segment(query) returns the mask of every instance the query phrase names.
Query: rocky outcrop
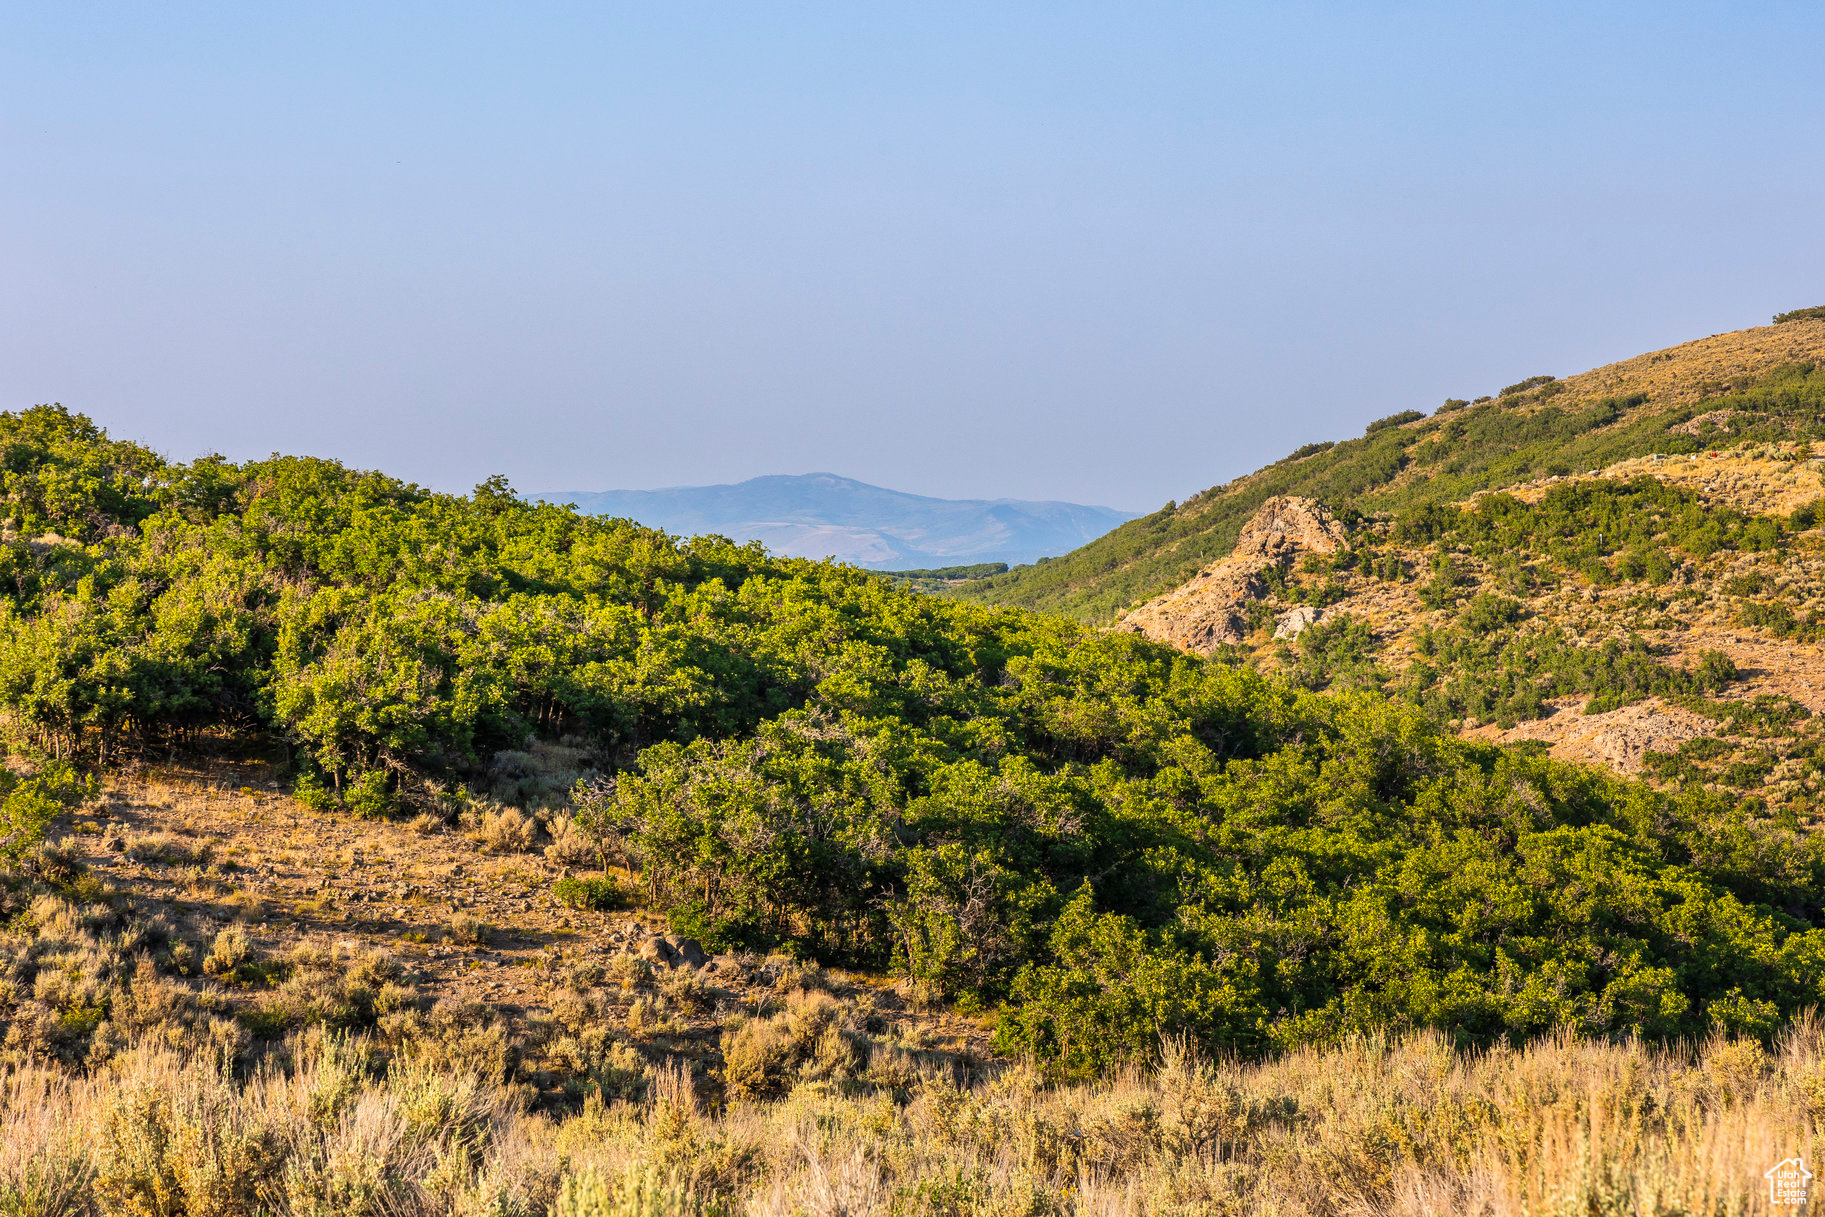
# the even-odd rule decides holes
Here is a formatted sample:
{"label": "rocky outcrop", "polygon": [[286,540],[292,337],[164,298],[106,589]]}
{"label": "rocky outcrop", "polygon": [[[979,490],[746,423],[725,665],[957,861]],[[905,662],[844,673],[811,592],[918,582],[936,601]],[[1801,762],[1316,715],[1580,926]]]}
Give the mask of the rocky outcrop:
{"label": "rocky outcrop", "polygon": [[1322,609],[1307,605],[1301,605],[1292,609],[1279,619],[1277,627],[1273,635],[1274,640],[1290,640],[1298,637],[1305,629],[1323,619],[1324,613]]}
{"label": "rocky outcrop", "polygon": [[1231,560],[1259,557],[1283,562],[1300,552],[1329,554],[1344,546],[1348,539],[1347,531],[1333,517],[1329,510],[1315,500],[1293,496],[1275,496],[1265,501],[1255,515],[1241,530]]}
{"label": "rocky outcrop", "polygon": [[1232,554],[1202,571],[1184,585],[1129,611],[1117,627],[1205,655],[1222,645],[1241,643],[1249,633],[1248,606],[1267,592],[1261,573],[1271,567],[1283,568],[1302,553],[1330,554],[1348,542],[1347,532],[1323,505],[1306,497],[1278,496],[1268,499],[1242,529]]}
{"label": "rocky outcrop", "polygon": [[1656,697],[1592,716],[1582,712],[1585,697],[1556,698],[1546,715],[1505,730],[1493,724],[1471,729],[1464,734],[1508,744],[1526,740],[1545,741],[1555,759],[1579,762],[1598,762],[1625,774],[1640,773],[1650,751],[1674,752],[1682,742],[1712,735],[1716,726],[1695,714]]}

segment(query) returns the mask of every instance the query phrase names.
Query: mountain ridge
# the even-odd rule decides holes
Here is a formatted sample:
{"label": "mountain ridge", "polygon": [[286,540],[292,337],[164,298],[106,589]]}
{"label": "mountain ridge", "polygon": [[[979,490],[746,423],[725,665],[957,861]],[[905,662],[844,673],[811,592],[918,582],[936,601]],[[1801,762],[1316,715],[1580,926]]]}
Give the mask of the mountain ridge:
{"label": "mountain ridge", "polygon": [[1247,520],[1274,494],[1312,497],[1339,511],[1388,512],[1419,502],[1448,502],[1548,475],[1557,467],[1587,469],[1655,451],[1688,451],[1701,447],[1701,436],[1671,430],[1689,424],[1704,427],[1700,416],[1731,408],[1726,399],[1787,366],[1825,361],[1825,320],[1802,315],[1779,324],[1723,333],[1632,357],[1564,378],[1532,378],[1476,402],[1453,401],[1430,415],[1409,411],[1378,421],[1357,437],[1306,445],[1278,461],[1127,522],[1080,548],[1050,561],[965,585],[957,594],[977,601],[1044,610],[1099,625],[1113,622],[1127,609],[1184,583],[1202,568],[1228,555]]}
{"label": "mountain ridge", "polygon": [[608,491],[548,491],[532,496],[542,501],[571,505],[589,514],[624,517],[680,536],[720,534],[741,542],[759,540],[771,551],[797,557],[838,559],[878,570],[943,566],[969,562],[1027,563],[1076,548],[1136,515],[1106,507],[1048,500],[992,499],[947,499],[888,489],[825,471],[794,475],[764,475],[737,483]]}

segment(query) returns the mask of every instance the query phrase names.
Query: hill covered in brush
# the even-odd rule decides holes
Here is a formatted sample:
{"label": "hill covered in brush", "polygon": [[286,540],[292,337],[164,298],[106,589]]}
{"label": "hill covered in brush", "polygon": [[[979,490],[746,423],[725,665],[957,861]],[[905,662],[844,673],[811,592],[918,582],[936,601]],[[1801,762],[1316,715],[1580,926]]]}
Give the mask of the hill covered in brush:
{"label": "hill covered in brush", "polygon": [[[1825,853],[1817,840],[1699,789],[1663,791],[1457,737],[1378,693],[1316,694],[1132,635],[1102,633],[1057,618],[921,595],[849,567],[775,558],[716,539],[682,542],[650,529],[520,500],[498,481],[454,497],[318,459],[169,463],[58,408],[0,415],[0,482],[9,515],[0,549],[0,703],[16,747],[100,767],[214,749],[275,756],[297,800],[340,815],[452,821],[511,801],[535,817],[526,835],[563,834],[709,950],[784,950],[868,969],[899,968],[921,992],[994,1016],[999,1044],[1080,1073],[1154,1052],[1164,1034],[1253,1052],[1385,1028],[1436,1026],[1473,1043],[1563,1029],[1681,1035],[1721,1026],[1760,1034],[1825,996]],[[99,1035],[101,1016],[46,1008],[32,1016]],[[566,757],[567,769],[530,774],[532,754]]]}
{"label": "hill covered in brush", "polygon": [[977,601],[1045,610],[1093,623],[1111,623],[1123,610],[1187,582],[1199,569],[1230,554],[1243,526],[1270,497],[1290,495],[1316,499],[1336,511],[1388,515],[1423,505],[1457,502],[1477,493],[1550,476],[1582,472],[1653,453],[1686,454],[1704,451],[1718,442],[1808,441],[1825,436],[1825,321],[1803,309],[1770,326],[1718,335],[1561,379],[1546,375],[1527,378],[1491,396],[1449,401],[1430,415],[1410,410],[1377,421],[1361,437],[1308,444],[1275,464],[1137,519],[1064,556],[968,585],[959,594]]}

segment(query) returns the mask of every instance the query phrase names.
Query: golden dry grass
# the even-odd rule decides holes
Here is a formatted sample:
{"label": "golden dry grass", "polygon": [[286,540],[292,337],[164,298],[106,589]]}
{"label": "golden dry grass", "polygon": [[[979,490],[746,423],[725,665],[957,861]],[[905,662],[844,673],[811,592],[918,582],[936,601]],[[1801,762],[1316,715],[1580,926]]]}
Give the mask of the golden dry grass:
{"label": "golden dry grass", "polygon": [[1647,392],[1656,411],[1698,400],[1744,383],[1783,365],[1825,358],[1825,321],[1805,320],[1716,334],[1563,378],[1569,392],[1581,398]]}
{"label": "golden dry grass", "polygon": [[[740,963],[717,978],[753,1009],[732,1010],[688,975],[662,975],[630,953],[514,969],[545,1006],[513,1021],[442,986],[412,944],[390,941],[419,979],[404,979],[377,934],[346,922],[334,952],[304,936],[286,949],[287,979],[271,990],[222,983],[285,944],[279,928],[221,920],[179,978],[131,962],[147,950],[77,907],[46,900],[33,906],[35,979],[9,999],[44,1016],[16,1021],[0,1075],[0,1215],[201,1214],[859,1214],[1270,1214],[1701,1215],[1769,1213],[1761,1173],[1786,1156],[1811,1157],[1825,1098],[1825,1032],[1806,1020],[1770,1052],[1752,1041],[1674,1048],[1558,1040],[1484,1054],[1458,1052],[1431,1034],[1300,1052],[1262,1063],[1204,1062],[1168,1049],[1158,1069],[1056,1088],[1016,1063],[965,1076],[932,1047],[946,1027],[873,1011],[870,987],[778,961]],[[329,867],[344,887],[384,884],[396,859],[462,860],[463,879],[508,884],[524,865],[398,826],[300,817],[292,834],[270,831],[295,815],[285,803],[172,791],[165,807],[135,791],[135,830],[168,835],[172,861],[112,876],[165,885],[182,903],[206,896],[175,856],[212,840],[279,905],[283,882]],[[109,1005],[120,1027],[106,1043],[53,1069],[31,1054],[68,1038],[62,1019]],[[242,1026],[250,1001],[262,1016],[306,1029],[261,1049]],[[320,1026],[372,1008],[373,1038],[328,1038]],[[548,911],[501,908],[542,924]],[[587,1079],[573,1094],[549,1080]]]}
{"label": "golden dry grass", "polygon": [[1825,1095],[1825,1035],[1808,1020],[1770,1052],[1755,1042],[1714,1042],[1691,1051],[1556,1039],[1514,1051],[1460,1054],[1432,1035],[1303,1052],[1261,1065],[1213,1064],[1169,1047],[1159,1068],[1084,1086],[1050,1088],[1018,1065],[970,1087],[929,1070],[869,1084],[837,1085],[802,1073],[783,1098],[709,1110],[683,1064],[650,1067],[644,1102],[593,1103],[566,1118],[527,1113],[507,1088],[405,1053],[383,1070],[360,1043],[311,1036],[239,1081],[210,1062],[150,1046],[127,1052],[88,1079],[24,1066],[0,1079],[0,1212],[24,1214],[569,1214],[740,1212],[759,1214],[1296,1214],[1685,1215],[1771,1213],[1762,1172],[1788,1156],[1811,1158]]}

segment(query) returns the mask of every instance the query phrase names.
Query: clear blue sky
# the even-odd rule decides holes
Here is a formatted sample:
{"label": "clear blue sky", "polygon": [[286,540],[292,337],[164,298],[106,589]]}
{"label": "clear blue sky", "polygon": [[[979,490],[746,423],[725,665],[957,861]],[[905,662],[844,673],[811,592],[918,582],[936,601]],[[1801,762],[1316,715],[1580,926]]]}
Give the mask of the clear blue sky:
{"label": "clear blue sky", "polygon": [[457,490],[500,471],[522,489],[649,487],[822,469],[930,495],[1057,498],[1149,509],[1396,410],[1479,394],[1534,372],[1565,373],[1825,301],[1825,5],[1760,4],[1376,5],[674,5],[0,5],[0,407],[58,400],[175,457],[313,452]]}

